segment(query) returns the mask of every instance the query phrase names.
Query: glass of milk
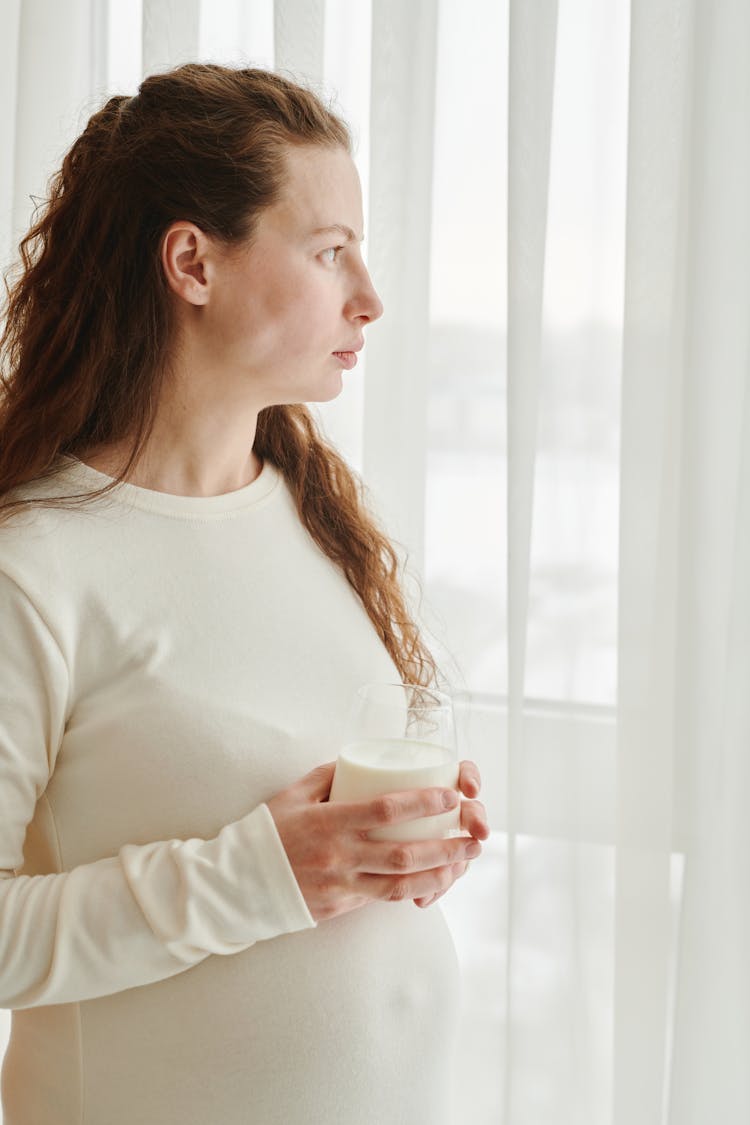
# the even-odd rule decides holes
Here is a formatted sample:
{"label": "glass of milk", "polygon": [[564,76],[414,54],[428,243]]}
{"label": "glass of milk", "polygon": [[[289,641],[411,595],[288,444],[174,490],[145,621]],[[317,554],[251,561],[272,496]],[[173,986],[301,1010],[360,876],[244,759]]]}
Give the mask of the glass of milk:
{"label": "glass of milk", "polygon": [[[357,690],[346,721],[342,748],[338,757],[329,799],[333,801],[359,801],[402,790],[435,786],[457,788],[459,771],[451,697],[435,689],[402,683],[367,683]],[[414,840],[452,836],[460,833],[460,805],[454,810],[368,831],[371,840]]]}

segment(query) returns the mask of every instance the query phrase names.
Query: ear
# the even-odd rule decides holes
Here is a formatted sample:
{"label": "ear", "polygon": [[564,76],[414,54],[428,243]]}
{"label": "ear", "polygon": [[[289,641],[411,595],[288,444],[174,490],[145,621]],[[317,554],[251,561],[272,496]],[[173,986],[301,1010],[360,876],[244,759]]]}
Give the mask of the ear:
{"label": "ear", "polygon": [[176,221],[167,230],[162,238],[161,260],[167,282],[172,291],[188,303],[195,305],[205,305],[208,301],[213,262],[211,242],[197,225],[184,221]]}

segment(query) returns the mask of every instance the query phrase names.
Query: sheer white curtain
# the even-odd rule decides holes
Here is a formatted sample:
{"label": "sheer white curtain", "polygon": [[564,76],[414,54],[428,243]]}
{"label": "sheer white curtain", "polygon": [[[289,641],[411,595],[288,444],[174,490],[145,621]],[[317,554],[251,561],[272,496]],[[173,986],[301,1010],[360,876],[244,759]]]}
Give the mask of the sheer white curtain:
{"label": "sheer white curtain", "polygon": [[[750,668],[748,398],[750,379],[750,222],[747,203],[750,186],[750,10],[744,3],[641,0],[604,6],[573,0],[553,4],[510,0],[509,281],[509,677],[507,1003],[504,1121],[681,1125],[750,1119],[750,968],[748,963],[750,850],[744,804],[750,794],[747,748],[750,728],[745,682]],[[525,685],[540,678],[531,643],[541,613],[528,592],[538,586],[534,547],[552,514],[543,504],[539,473],[552,445],[588,452],[578,490],[589,516],[579,524],[579,581],[595,578],[590,530],[608,519],[597,503],[595,443],[580,423],[592,406],[563,399],[575,378],[591,397],[620,369],[617,685],[609,715],[549,718],[541,744],[561,787],[555,792],[557,840],[528,839],[528,793],[548,787]],[[624,302],[620,324],[605,308],[618,274],[617,222],[602,226],[602,207],[622,193]],[[568,698],[582,700],[607,688],[578,676],[578,636],[567,632]],[[618,70],[626,60],[627,132],[617,110]],[[588,75],[589,87],[575,125],[568,113]],[[562,318],[579,345],[560,355]],[[567,431],[550,436],[550,412],[556,404]],[[619,20],[630,45],[626,57],[611,33]],[[578,142],[589,128],[590,166]],[[587,220],[578,213],[581,197],[591,209]],[[558,526],[561,551],[569,538]]]}
{"label": "sheer white curtain", "polygon": [[341,399],[320,409],[322,423],[367,484],[424,589],[422,617],[456,687],[463,755],[479,761],[494,834],[482,858],[443,902],[462,962],[464,997],[455,1120],[487,1125],[689,1125],[750,1120],[750,983],[749,830],[742,803],[750,794],[748,693],[742,690],[750,665],[750,454],[748,309],[750,305],[750,8],[739,0],[409,0],[6,0],[0,11],[0,143],[13,158],[0,164],[0,251],[5,270],[52,170],[88,116],[110,92],[134,92],[142,76],[192,58],[279,67],[312,83],[352,122],[364,195],[366,256],[386,308]]}
{"label": "sheer white curtain", "polygon": [[[639,1],[633,9],[626,331],[624,361],[618,840],[617,967],[616,1083],[618,1121],[655,1119],[662,1095],[669,1123],[692,1125],[709,1120],[750,1120],[750,961],[746,958],[750,933],[750,831],[744,805],[750,795],[748,677],[750,670],[750,217],[750,8],[739,0],[725,0],[717,5]],[[676,964],[669,958],[670,888],[683,867]]]}

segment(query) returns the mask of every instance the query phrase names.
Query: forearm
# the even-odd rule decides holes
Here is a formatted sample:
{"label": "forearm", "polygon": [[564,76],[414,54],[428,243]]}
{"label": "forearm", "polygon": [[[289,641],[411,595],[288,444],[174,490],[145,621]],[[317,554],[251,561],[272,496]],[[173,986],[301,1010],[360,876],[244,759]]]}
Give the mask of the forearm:
{"label": "forearm", "polygon": [[15,877],[11,874],[0,880],[0,1007],[23,1008],[85,1000],[164,979],[181,972],[212,954],[231,954],[279,934],[315,925],[299,890],[266,806],[262,805],[226,827],[212,840],[163,841],[146,845],[125,845],[118,854],[59,874]]}

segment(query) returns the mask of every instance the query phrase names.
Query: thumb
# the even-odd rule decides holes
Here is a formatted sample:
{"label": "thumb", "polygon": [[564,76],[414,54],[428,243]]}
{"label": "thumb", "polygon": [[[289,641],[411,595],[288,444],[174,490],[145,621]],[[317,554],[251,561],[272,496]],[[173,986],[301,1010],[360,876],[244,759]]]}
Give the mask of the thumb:
{"label": "thumb", "polygon": [[326,800],[330,793],[336,762],[332,761],[318,766],[303,777],[302,781],[307,794],[314,800]]}

